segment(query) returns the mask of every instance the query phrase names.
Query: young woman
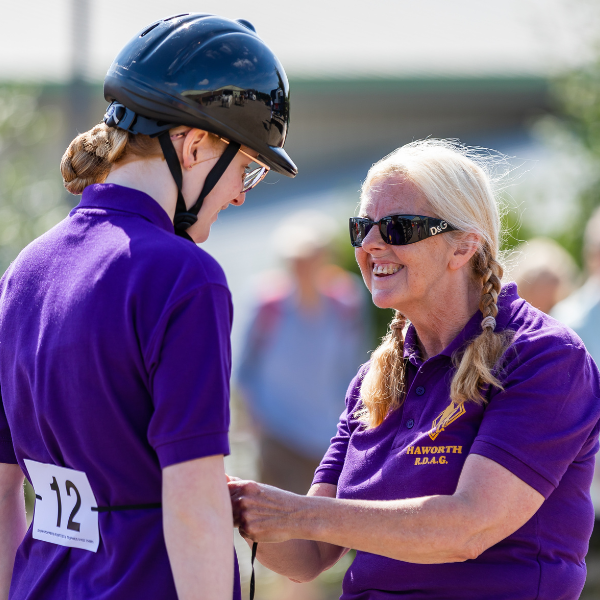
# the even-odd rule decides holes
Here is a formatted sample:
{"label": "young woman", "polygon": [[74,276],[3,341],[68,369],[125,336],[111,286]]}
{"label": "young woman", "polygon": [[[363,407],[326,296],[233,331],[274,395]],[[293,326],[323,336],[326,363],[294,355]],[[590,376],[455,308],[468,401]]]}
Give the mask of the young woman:
{"label": "young woman", "polygon": [[500,220],[489,177],[475,154],[448,141],[429,140],[404,146],[372,167],[363,186],[360,217],[350,219],[351,241],[366,284],[377,306],[397,310],[388,335],[350,385],[337,433],[317,472],[307,498],[251,482],[230,482],[235,521],[243,534],[258,543],[258,559],[268,567],[297,581],[308,581],[333,564],[351,547],[358,553],[343,582],[343,600],[375,600],[443,598],[514,600],[577,600],[586,579],[585,557],[594,521],[590,492],[600,424],[600,386],[598,369],[578,336],[518,297],[515,284],[501,285],[503,270],[499,261]]}
{"label": "young woman", "polygon": [[[283,149],[288,122],[289,88],[282,66],[249,23],[190,13],[159,21],[138,34],[120,53],[105,78],[105,96],[111,102],[103,123],[74,139],[60,165],[67,190],[84,197],[68,218],[26,248],[7,271],[0,284],[0,597],[15,599],[223,599],[239,598],[239,576],[235,573],[231,514],[222,459],[228,452],[231,300],[224,274],[217,262],[191,242],[204,242],[220,210],[243,204],[246,193],[271,169],[293,177],[297,170]],[[34,522],[26,534],[22,494],[23,472],[36,490]],[[254,100],[223,109],[213,98],[231,90]],[[271,100],[274,91],[285,100],[273,108]]]}

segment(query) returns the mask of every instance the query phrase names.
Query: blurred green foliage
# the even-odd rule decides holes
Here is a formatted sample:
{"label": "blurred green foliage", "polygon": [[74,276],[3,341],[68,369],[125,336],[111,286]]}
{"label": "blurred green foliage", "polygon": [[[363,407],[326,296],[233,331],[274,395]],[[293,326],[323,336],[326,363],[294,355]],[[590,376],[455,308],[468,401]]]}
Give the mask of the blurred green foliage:
{"label": "blurred green foliage", "polygon": [[571,71],[557,78],[553,84],[553,90],[558,106],[558,118],[562,126],[568,130],[582,146],[594,166],[594,173],[599,173],[592,180],[579,194],[577,204],[574,208],[580,217],[573,224],[557,234],[557,239],[580,263],[583,249],[583,236],[585,224],[596,207],[600,206],[600,52],[598,58],[582,67]]}
{"label": "blurred green foliage", "polygon": [[50,105],[42,106],[40,102],[40,89],[21,85],[1,85],[0,90],[0,274],[4,271],[24,246],[64,218],[69,210],[57,163],[57,150],[56,144],[62,134],[60,110]]}
{"label": "blurred green foliage", "polygon": [[[69,209],[56,160],[57,151],[56,143],[61,134],[61,114],[55,107],[40,105],[40,90],[34,87],[14,85],[1,85],[0,90],[0,274],[4,272],[23,247],[65,217]],[[32,518],[34,494],[30,484],[25,481],[25,493],[28,521]]]}

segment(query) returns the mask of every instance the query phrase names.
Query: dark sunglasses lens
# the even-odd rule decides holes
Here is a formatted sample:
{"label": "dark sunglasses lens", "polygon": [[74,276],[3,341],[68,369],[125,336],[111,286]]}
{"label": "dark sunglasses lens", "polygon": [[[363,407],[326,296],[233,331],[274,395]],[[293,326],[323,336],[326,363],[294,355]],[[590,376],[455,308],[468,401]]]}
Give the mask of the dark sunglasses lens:
{"label": "dark sunglasses lens", "polygon": [[253,169],[246,172],[243,179],[243,183],[242,192],[246,192],[256,186],[265,176],[267,172],[266,168],[258,166],[260,167]]}
{"label": "dark sunglasses lens", "polygon": [[380,227],[381,235],[385,242],[391,245],[405,245],[409,243],[413,235],[412,226],[410,219],[393,216],[381,220]]}
{"label": "dark sunglasses lens", "polygon": [[350,237],[352,246],[357,247],[361,247],[363,241],[366,236],[369,232],[372,226],[367,220],[356,218],[351,218],[349,223],[350,227]]}

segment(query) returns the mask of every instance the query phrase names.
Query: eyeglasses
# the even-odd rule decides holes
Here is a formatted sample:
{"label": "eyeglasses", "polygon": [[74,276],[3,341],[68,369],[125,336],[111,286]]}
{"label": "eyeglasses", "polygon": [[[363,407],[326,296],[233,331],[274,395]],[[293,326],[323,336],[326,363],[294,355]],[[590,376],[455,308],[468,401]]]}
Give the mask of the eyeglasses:
{"label": "eyeglasses", "polygon": [[[241,193],[245,193],[260,183],[266,176],[270,169],[268,166],[249,154],[240,149],[239,152],[248,158],[253,162],[259,165],[257,168],[246,167],[242,180],[243,181]],[[222,138],[218,138],[222,141],[229,144],[229,140]]]}
{"label": "eyeglasses", "polygon": [[[265,178],[270,169],[268,166],[244,151],[240,149],[239,152],[241,153],[259,166],[255,168],[246,167],[242,179],[242,189],[240,193],[244,193],[255,187],[257,185]],[[185,136],[187,132],[181,132],[181,133],[170,135],[171,139],[174,139]],[[219,137],[220,140],[227,144],[231,143],[227,139]]]}
{"label": "eyeglasses", "polygon": [[394,215],[381,218],[378,222],[367,218],[355,217],[349,219],[350,239],[352,246],[360,247],[373,226],[378,225],[381,236],[384,242],[391,245],[408,245],[445,232],[457,229],[451,225],[447,221],[431,217],[412,215]]}

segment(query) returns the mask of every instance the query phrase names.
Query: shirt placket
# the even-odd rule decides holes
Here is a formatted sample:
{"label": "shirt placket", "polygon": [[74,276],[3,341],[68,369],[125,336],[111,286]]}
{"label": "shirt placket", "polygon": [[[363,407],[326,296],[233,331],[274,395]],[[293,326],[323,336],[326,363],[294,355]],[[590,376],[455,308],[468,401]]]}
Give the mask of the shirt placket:
{"label": "shirt placket", "polygon": [[419,426],[422,420],[422,414],[427,402],[428,389],[433,387],[431,378],[435,367],[428,361],[417,366],[412,362],[408,362],[407,369],[409,372],[407,392],[403,405],[402,417],[392,447],[396,448],[409,444],[417,438],[422,431],[422,426]]}

